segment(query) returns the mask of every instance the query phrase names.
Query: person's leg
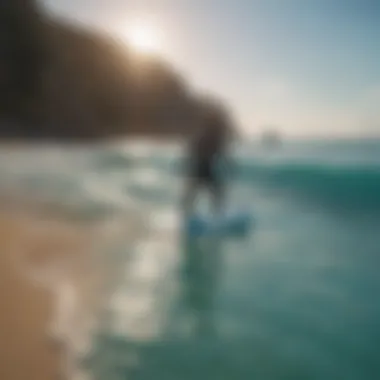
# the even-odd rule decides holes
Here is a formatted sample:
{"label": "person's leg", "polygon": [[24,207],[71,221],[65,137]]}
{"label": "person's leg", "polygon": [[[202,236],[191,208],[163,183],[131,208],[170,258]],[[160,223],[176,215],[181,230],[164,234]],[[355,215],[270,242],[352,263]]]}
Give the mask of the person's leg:
{"label": "person's leg", "polygon": [[224,185],[221,180],[220,180],[216,178],[211,178],[209,182],[209,187],[212,198],[213,207],[213,211],[216,215],[220,215],[222,211],[225,206],[225,190]]}

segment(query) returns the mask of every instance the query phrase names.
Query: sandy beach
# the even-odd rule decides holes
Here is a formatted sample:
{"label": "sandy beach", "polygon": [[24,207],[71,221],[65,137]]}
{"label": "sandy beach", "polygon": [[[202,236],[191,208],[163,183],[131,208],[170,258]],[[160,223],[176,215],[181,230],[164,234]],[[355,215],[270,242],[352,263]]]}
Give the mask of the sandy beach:
{"label": "sandy beach", "polygon": [[[53,300],[49,291],[33,283],[30,279],[23,275],[15,265],[15,255],[22,254],[27,250],[38,248],[41,242],[30,239],[25,239],[29,229],[33,226],[33,222],[16,213],[12,215],[11,211],[2,214],[0,220],[0,293],[1,306],[0,321],[0,336],[2,344],[0,346],[0,377],[5,380],[22,379],[54,379],[58,373],[60,354],[59,350],[48,344],[46,337],[46,327],[49,321],[53,304]],[[25,247],[24,252],[15,252],[16,245]],[[31,261],[39,262],[38,258],[30,256]],[[39,252],[48,256],[49,251]]]}
{"label": "sandy beach", "polygon": [[19,273],[14,267],[10,248],[16,239],[20,239],[20,234],[27,226],[22,222],[10,223],[3,214],[0,220],[0,245],[1,249],[0,260],[0,300],[1,304],[0,323],[0,378],[5,380],[28,379],[33,380],[52,379],[56,378],[59,365],[60,355],[58,350],[47,344],[45,333],[53,303],[51,296],[46,290],[33,285],[30,281]]}
{"label": "sandy beach", "polygon": [[[3,204],[0,220],[0,296],[1,303],[0,324],[0,379],[5,380],[46,380],[71,377],[75,378],[73,358],[68,356],[68,352],[86,350],[89,343],[86,339],[89,335],[88,329],[102,301],[100,296],[108,274],[102,269],[101,254],[96,261],[94,252],[101,248],[117,241],[116,232],[98,225],[60,218],[57,209],[49,213],[44,207],[8,202]],[[75,344],[68,335],[74,335],[76,339]],[[124,230],[121,235],[126,235]]]}

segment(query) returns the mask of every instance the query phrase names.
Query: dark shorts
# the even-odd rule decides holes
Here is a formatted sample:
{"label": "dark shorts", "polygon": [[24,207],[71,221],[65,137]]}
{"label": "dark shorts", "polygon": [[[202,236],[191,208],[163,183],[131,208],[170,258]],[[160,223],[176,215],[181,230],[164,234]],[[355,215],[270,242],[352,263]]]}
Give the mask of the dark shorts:
{"label": "dark shorts", "polygon": [[206,161],[203,162],[193,163],[190,168],[190,176],[192,180],[199,184],[214,188],[219,188],[223,187],[222,181],[219,175],[217,175],[215,168],[212,162]]}

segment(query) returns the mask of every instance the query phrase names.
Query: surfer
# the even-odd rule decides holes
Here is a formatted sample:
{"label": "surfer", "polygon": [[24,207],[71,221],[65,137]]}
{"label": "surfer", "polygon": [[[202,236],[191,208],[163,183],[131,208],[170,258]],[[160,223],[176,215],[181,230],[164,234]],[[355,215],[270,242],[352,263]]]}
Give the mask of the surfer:
{"label": "surfer", "polygon": [[223,209],[225,198],[225,181],[221,178],[221,174],[217,167],[225,161],[230,161],[228,150],[232,137],[232,131],[231,124],[227,115],[218,108],[209,106],[203,115],[199,128],[190,139],[188,146],[188,151],[187,182],[184,195],[184,202],[185,212],[189,212],[193,206],[194,200],[197,192],[203,188],[208,190],[213,199],[213,210],[218,213]]}

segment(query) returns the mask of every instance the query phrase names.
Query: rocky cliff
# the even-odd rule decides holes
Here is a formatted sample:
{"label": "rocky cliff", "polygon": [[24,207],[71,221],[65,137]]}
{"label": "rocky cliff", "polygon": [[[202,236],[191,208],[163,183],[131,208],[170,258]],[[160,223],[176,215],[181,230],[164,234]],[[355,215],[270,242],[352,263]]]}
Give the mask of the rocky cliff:
{"label": "rocky cliff", "polygon": [[73,140],[135,135],[168,136],[182,136],[190,132],[201,104],[206,105],[200,96],[192,94],[186,80],[168,63],[160,59],[135,56],[126,45],[119,44],[109,36],[84,28],[79,25],[56,19],[46,14],[36,0],[2,0],[0,7],[0,53],[0,138]]}

